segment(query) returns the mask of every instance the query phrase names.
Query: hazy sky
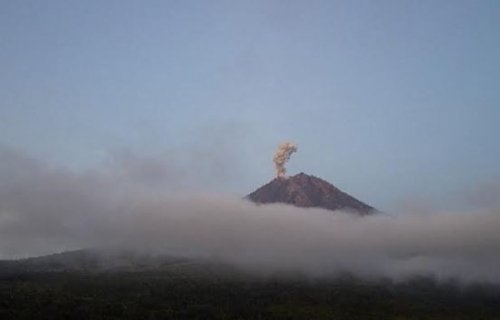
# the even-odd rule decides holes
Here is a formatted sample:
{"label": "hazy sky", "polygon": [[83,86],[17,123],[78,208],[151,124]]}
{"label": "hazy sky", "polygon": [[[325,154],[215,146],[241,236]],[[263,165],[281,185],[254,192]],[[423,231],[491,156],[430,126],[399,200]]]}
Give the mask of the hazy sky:
{"label": "hazy sky", "polygon": [[424,1],[37,1],[0,1],[0,143],[47,161],[78,170],[91,168],[117,153],[151,155],[189,154],[201,161],[226,157],[232,161],[220,162],[217,170],[224,172],[228,163],[226,179],[217,180],[211,188],[244,194],[273,178],[272,154],[279,142],[293,140],[300,146],[287,168],[291,174],[302,171],[319,176],[376,207],[385,208],[405,199],[424,199],[431,202],[443,196],[451,203],[458,192],[500,178],[500,1]]}

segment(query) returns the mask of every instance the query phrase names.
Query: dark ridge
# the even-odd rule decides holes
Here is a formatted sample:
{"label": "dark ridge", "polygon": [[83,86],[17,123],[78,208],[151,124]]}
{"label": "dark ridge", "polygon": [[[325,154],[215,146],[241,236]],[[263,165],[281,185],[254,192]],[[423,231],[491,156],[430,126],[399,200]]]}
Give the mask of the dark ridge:
{"label": "dark ridge", "polygon": [[374,214],[377,210],[344,192],[334,186],[328,182],[317,177],[303,173],[300,173],[288,178],[276,178],[248,195],[246,198],[256,203],[262,204],[277,203],[283,203],[293,205],[299,207],[313,207],[322,208],[330,210],[340,210],[352,212],[361,215]]}
{"label": "dark ridge", "polygon": [[162,255],[152,255],[140,253],[132,251],[119,250],[80,249],[82,250],[67,251],[59,253],[36,257],[14,260],[0,260],[0,277],[4,275],[22,273],[53,272],[65,272],[69,271],[76,272],[128,271],[159,269],[181,264],[191,263],[191,260],[181,257]]}

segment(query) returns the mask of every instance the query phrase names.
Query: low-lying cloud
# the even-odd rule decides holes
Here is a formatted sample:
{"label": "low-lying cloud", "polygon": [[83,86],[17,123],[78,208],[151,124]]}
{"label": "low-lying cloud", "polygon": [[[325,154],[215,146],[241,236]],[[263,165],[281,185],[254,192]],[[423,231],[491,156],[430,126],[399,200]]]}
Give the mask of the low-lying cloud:
{"label": "low-lying cloud", "polygon": [[[95,170],[79,174],[52,166],[5,148],[0,151],[0,257],[11,258],[51,253],[69,249],[96,247],[123,248],[161,254],[179,254],[195,257],[213,258],[253,270],[268,272],[300,272],[315,276],[323,276],[345,271],[368,277],[389,276],[396,278],[416,274],[433,274],[440,277],[459,277],[465,280],[487,280],[500,282],[500,209],[496,207],[466,212],[400,213],[392,215],[380,214],[367,217],[359,217],[340,212],[334,213],[319,209],[304,209],[283,205],[259,206],[234,196],[205,193],[174,192],[169,188],[145,186],[142,168],[149,168],[147,164],[108,165],[105,170]],[[133,175],[125,172],[129,166],[134,170]],[[133,176],[140,176],[139,181],[134,180]]]}

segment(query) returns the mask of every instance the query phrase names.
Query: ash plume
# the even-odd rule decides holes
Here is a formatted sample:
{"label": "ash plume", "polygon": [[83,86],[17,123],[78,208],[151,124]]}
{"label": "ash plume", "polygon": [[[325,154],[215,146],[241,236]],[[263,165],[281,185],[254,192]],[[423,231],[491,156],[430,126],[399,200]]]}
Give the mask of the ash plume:
{"label": "ash plume", "polygon": [[290,159],[291,154],[297,151],[297,145],[291,142],[284,142],[278,146],[278,148],[273,158],[273,161],[275,165],[277,176],[277,178],[284,178],[286,173],[286,169],[285,166],[286,162]]}

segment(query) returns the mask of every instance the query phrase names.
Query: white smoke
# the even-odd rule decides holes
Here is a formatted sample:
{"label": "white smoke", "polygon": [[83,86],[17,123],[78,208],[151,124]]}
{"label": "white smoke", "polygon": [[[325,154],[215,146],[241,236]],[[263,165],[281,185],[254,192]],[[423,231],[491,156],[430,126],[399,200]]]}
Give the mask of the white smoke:
{"label": "white smoke", "polygon": [[423,273],[446,277],[459,277],[465,280],[490,280],[500,283],[500,207],[463,212],[435,212],[424,214],[399,214],[394,217],[382,214],[364,217],[317,209],[308,209],[282,205],[258,206],[234,196],[202,194],[176,194],[159,186],[155,189],[145,182],[149,175],[135,174],[143,168],[148,172],[150,164],[118,165],[118,173],[125,174],[129,166],[135,175],[119,181],[112,165],[107,171],[97,170],[82,174],[76,174],[60,168],[47,166],[34,159],[11,153],[3,153],[0,147],[0,258],[19,257],[51,253],[70,249],[109,246],[168,254],[177,253],[192,257],[215,257],[229,263],[260,272],[298,271],[315,277],[346,271],[363,276],[388,276],[396,278]]}
{"label": "white smoke", "polygon": [[290,159],[291,154],[297,151],[297,145],[291,142],[284,142],[278,146],[278,148],[273,158],[278,178],[284,178],[286,173],[285,163]]}

